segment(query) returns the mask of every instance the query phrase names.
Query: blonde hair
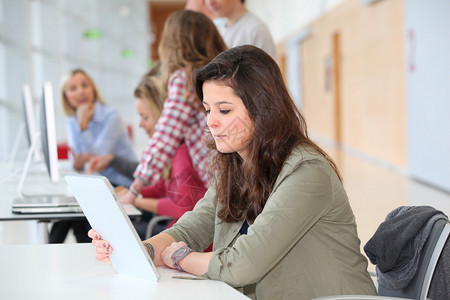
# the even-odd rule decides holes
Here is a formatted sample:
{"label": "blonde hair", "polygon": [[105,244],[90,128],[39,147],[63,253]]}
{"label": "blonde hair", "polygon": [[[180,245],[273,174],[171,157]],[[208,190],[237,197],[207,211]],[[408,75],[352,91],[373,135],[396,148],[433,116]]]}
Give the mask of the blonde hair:
{"label": "blonde hair", "polygon": [[80,69],[74,69],[63,75],[60,81],[60,95],[62,104],[62,108],[64,112],[67,116],[71,116],[75,115],[75,110],[70,104],[65,93],[65,89],[68,82],[72,77],[78,73],[84,74],[88,80],[88,81],[93,88],[94,94],[94,99],[99,102],[103,104],[105,103],[93,80],[92,79],[84,70]]}
{"label": "blonde hair", "polygon": [[204,14],[188,10],[181,10],[173,13],[169,16],[165,23],[160,43],[158,49],[158,53],[162,63],[161,76],[163,84],[166,86],[169,78],[172,73],[178,69],[184,68],[187,78],[188,85],[185,88],[191,87],[191,75],[193,70],[204,65],[210,61],[216,56],[227,48],[221,36],[213,22],[207,17]]}
{"label": "blonde hair", "polygon": [[158,120],[161,114],[166,96],[167,98],[167,93],[159,76],[147,74],[142,77],[142,78],[137,87],[135,88],[134,93],[135,98],[139,98],[147,104],[148,104]]}
{"label": "blonde hair", "polygon": [[[162,82],[159,71],[160,71],[160,64],[157,64],[152,70],[144,75],[134,91],[134,96],[142,101],[147,104],[150,108],[154,115],[156,120],[160,118],[163,108],[165,100],[167,96],[167,91]],[[172,165],[173,164],[169,163],[164,168],[161,175],[165,179],[169,179]]]}

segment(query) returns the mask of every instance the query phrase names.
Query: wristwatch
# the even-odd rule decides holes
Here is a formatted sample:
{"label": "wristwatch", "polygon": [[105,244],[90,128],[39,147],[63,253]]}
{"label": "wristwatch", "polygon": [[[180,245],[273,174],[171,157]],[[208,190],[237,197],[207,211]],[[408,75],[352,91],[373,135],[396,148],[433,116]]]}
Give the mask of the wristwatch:
{"label": "wristwatch", "polygon": [[180,265],[179,266],[178,262],[185,258],[188,254],[190,254],[193,250],[187,246],[185,246],[178,249],[172,254],[171,259],[173,263],[173,265],[177,270],[184,271]]}

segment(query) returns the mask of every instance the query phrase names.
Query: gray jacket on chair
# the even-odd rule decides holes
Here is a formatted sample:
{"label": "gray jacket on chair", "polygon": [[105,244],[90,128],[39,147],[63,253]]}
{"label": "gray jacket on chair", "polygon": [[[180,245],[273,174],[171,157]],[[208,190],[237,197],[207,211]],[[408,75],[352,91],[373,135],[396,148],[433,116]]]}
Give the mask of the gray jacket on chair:
{"label": "gray jacket on chair", "polygon": [[[394,290],[404,289],[411,281],[417,270],[423,248],[427,240],[436,221],[440,219],[449,219],[440,211],[428,206],[402,206],[389,213],[384,222],[379,227],[372,238],[365,245],[364,249],[371,262],[376,265],[378,280],[379,284],[385,287]],[[436,290],[448,290],[449,282],[441,281],[431,284],[430,293],[432,293],[433,285]]]}

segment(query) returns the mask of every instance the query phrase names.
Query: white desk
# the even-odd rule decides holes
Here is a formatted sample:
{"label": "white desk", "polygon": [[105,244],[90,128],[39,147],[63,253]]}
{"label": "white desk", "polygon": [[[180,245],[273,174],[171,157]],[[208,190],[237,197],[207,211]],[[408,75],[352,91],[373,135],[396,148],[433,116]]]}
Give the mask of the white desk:
{"label": "white desk", "polygon": [[[33,239],[44,243],[48,241],[48,236],[47,223],[51,221],[62,220],[71,220],[84,218],[84,214],[80,213],[65,213],[43,214],[16,214],[11,211],[13,198],[18,197],[17,188],[19,179],[18,176],[13,176],[7,180],[3,180],[0,186],[0,221],[18,221],[33,220],[37,221],[36,232],[32,234],[37,236]],[[67,185],[62,177],[58,183],[52,184],[48,178],[48,175],[42,172],[31,170],[26,179],[24,187],[25,191],[30,194],[37,194],[48,193],[49,195],[56,194],[64,194],[67,190]],[[141,212],[137,208],[130,204],[123,205],[129,217],[141,216]],[[1,163],[0,167],[4,167]]]}
{"label": "white desk", "polygon": [[0,298],[5,299],[62,299],[66,300],[77,299],[112,299],[116,300],[125,299],[184,299],[206,300],[217,299],[250,299],[221,281],[172,279],[172,275],[188,275],[188,274],[167,268],[159,267],[161,278],[159,282],[153,282],[118,274],[114,270],[112,266],[96,260],[94,247],[90,244],[60,244],[56,245],[36,245],[0,246]]}

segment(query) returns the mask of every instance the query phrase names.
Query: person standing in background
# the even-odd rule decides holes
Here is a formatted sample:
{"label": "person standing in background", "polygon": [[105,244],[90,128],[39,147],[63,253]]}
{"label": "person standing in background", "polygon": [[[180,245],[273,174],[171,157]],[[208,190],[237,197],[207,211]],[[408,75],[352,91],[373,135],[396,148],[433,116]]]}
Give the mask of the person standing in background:
{"label": "person standing in background", "polygon": [[225,22],[221,23],[216,23],[218,27],[219,31],[228,47],[231,48],[236,46],[248,44],[259,47],[270,55],[275,59],[276,57],[276,48],[268,28],[264,22],[255,15],[247,10],[244,4],[245,0],[205,0],[207,6],[212,14],[216,18],[225,18]]}
{"label": "person standing in background", "polygon": [[202,13],[212,20],[214,17],[213,15],[206,5],[205,0],[187,0],[186,3],[185,9],[188,10],[190,10]]}

